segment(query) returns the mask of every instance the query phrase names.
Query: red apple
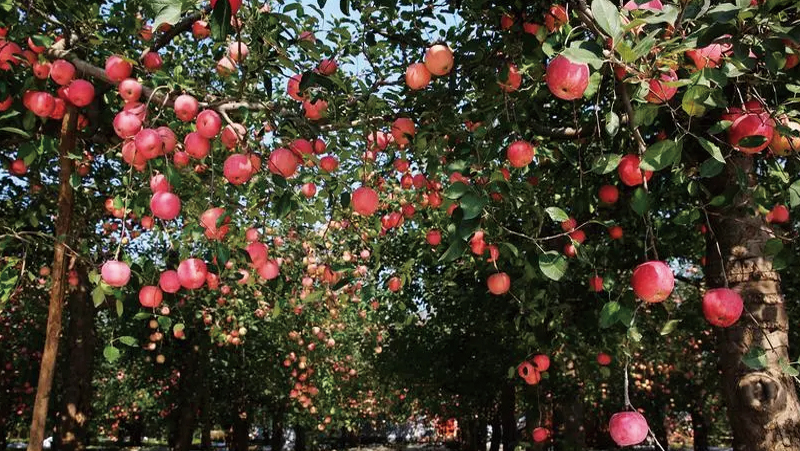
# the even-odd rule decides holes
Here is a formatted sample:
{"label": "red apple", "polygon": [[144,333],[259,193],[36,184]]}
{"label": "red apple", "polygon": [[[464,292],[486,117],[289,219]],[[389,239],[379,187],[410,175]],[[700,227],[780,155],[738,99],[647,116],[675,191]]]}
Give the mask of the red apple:
{"label": "red apple", "polygon": [[187,122],[194,120],[197,115],[199,108],[198,102],[194,97],[184,94],[179,96],[175,99],[173,107],[176,115],[182,122]]}
{"label": "red apple", "polygon": [[247,155],[241,154],[235,154],[228,157],[225,161],[223,167],[223,175],[232,185],[240,185],[245,183],[250,180],[253,170],[251,162]]}
{"label": "red apple", "polygon": [[393,292],[397,292],[401,289],[402,285],[402,281],[399,277],[395,276],[393,276],[388,280],[387,285],[389,290]]}
{"label": "red apple", "polygon": [[647,422],[643,415],[637,412],[631,411],[615,413],[611,418],[609,424],[609,432],[615,443],[619,446],[629,446],[636,445],[644,441],[647,437],[649,429]]}
{"label": "red apple", "polygon": [[674,276],[672,271],[666,263],[659,261],[648,261],[636,267],[633,272],[631,279],[631,285],[636,296],[648,303],[658,303],[663,301],[669,297],[674,287]]}
{"label": "red apple", "polygon": [[722,327],[729,327],[738,321],[743,311],[743,299],[736,291],[726,288],[709,289],[703,297],[702,304],[703,313],[708,322],[715,326]]}
{"label": "red apple", "polygon": [[619,191],[617,187],[612,185],[603,185],[598,192],[598,197],[602,203],[608,205],[613,204],[617,202],[619,197]]}
{"label": "red apple", "polygon": [[601,352],[597,354],[597,360],[598,364],[602,366],[606,366],[610,365],[612,361],[612,357],[605,353]]}
{"label": "red apple", "polygon": [[432,75],[441,76],[448,74],[452,69],[454,61],[453,53],[447,45],[437,44],[432,46],[426,51],[424,61],[425,66]]}
{"label": "red apple", "polygon": [[416,131],[414,122],[409,118],[398,118],[393,123],[391,129],[391,133],[394,140],[400,147],[404,146],[410,142],[409,139],[414,137]]}
{"label": "red apple", "polygon": [[155,192],[151,198],[150,207],[154,216],[163,220],[171,220],[176,218],[180,212],[181,204],[180,198],[174,194],[169,192]]}
{"label": "red apple", "polygon": [[127,78],[120,83],[118,87],[118,91],[121,97],[127,102],[134,102],[139,100],[141,96],[142,92],[142,85],[135,79],[131,78]]}
{"label": "red apple", "polygon": [[413,63],[408,66],[405,75],[405,80],[408,87],[412,90],[420,90],[425,88],[431,81],[431,74],[423,63]]}
{"label": "red apple", "polygon": [[564,56],[560,54],[548,64],[545,80],[551,93],[557,97],[564,100],[575,100],[581,98],[588,86],[589,78],[589,69],[587,63],[574,63]]}
{"label": "red apple", "polygon": [[184,149],[187,154],[196,159],[203,159],[208,155],[211,149],[211,143],[208,139],[204,137],[198,132],[191,132],[186,135],[184,139]]}
{"label": "red apple", "polygon": [[645,171],[643,177],[640,167],[640,159],[638,155],[632,154],[628,154],[621,158],[618,168],[618,173],[621,180],[625,185],[631,187],[643,184],[645,179],[649,181],[652,176],[652,171]]}
{"label": "red apple", "polygon": [[61,59],[53,62],[51,66],[50,77],[55,83],[61,86],[66,86],[73,80],[76,70],[73,64],[65,60]]}
{"label": "red apple", "polygon": [[303,184],[301,187],[301,193],[307,198],[311,198],[312,196],[313,198],[316,193],[317,189],[315,184],[311,182],[310,182]]}
{"label": "red apple", "polygon": [[222,120],[219,114],[213,110],[204,110],[198,114],[196,122],[196,128],[198,133],[205,138],[212,139],[218,135],[221,129],[222,124]]}
{"label": "red apple", "polygon": [[205,262],[197,258],[190,258],[181,262],[177,270],[178,279],[182,287],[189,289],[197,289],[203,286],[206,281],[206,277],[208,272]]}
{"label": "red apple", "polygon": [[[760,152],[768,146],[773,138],[774,132],[774,122],[770,117],[768,112],[763,111],[761,112],[750,112],[742,113],[735,117],[728,131],[728,141],[733,147],[742,152],[748,154],[752,154]],[[745,146],[740,144],[743,138],[757,136],[763,137],[763,142],[754,146]]]}
{"label": "red apple", "polygon": [[549,368],[550,364],[550,360],[548,356],[543,354],[538,354],[533,356],[532,360],[533,364],[539,372],[546,372]]}
{"label": "red apple", "polygon": [[353,192],[351,203],[352,203],[354,211],[360,214],[360,215],[368,217],[375,213],[378,207],[379,196],[372,188],[362,186]]}
{"label": "red apple", "polygon": [[102,280],[107,284],[113,287],[120,287],[125,286],[129,282],[131,273],[130,268],[125,262],[113,260],[106,261],[101,269]]}
{"label": "red apple", "polygon": [[274,174],[279,175],[285,178],[291,178],[297,172],[300,162],[295,154],[291,150],[284,148],[277,148],[269,155],[268,166],[269,170]]}
{"label": "red apple", "polygon": [[426,240],[430,246],[437,246],[441,243],[442,235],[441,237],[441,232],[438,230],[429,230],[426,235]]}
{"label": "red apple", "polygon": [[162,291],[158,287],[154,286],[145,286],[140,289],[138,297],[141,305],[146,308],[154,308],[158,307],[162,303],[163,295]]}
{"label": "red apple", "polygon": [[550,435],[550,430],[546,428],[542,427],[536,427],[532,432],[532,437],[534,442],[538,443],[546,441]]}
{"label": "red apple", "polygon": [[512,63],[508,63],[508,71],[506,76],[503,80],[501,75],[501,80],[497,81],[503,91],[508,92],[513,92],[519,89],[522,81],[522,77],[518,70],[517,66]]}
{"label": "red apple", "polygon": [[790,213],[786,206],[781,204],[776,204],[772,209],[766,216],[766,222],[771,223],[785,223],[789,222]]}
{"label": "red apple", "polygon": [[518,168],[525,167],[533,161],[535,151],[533,147],[528,141],[518,140],[509,145],[507,152],[507,158],[512,166]]}
{"label": "red apple", "polygon": [[660,74],[658,78],[651,79],[649,82],[649,92],[645,98],[648,102],[655,104],[661,104],[671,99],[677,92],[678,88],[675,86],[668,86],[669,83],[677,81],[678,77],[674,70],[670,70],[669,72]]}
{"label": "red apple", "polygon": [[130,62],[127,61],[123,58],[117,55],[112,55],[106,60],[105,67],[105,74],[111,81],[117,83],[121,82],[125,79],[130,77],[133,67]]}
{"label": "red apple", "polygon": [[487,280],[487,285],[490,292],[495,295],[502,295],[508,292],[510,288],[511,282],[510,277],[504,272],[501,272],[490,275]]}
{"label": "red apple", "polygon": [[610,238],[614,240],[621,239],[623,235],[623,231],[622,227],[618,226],[612,226],[608,228],[608,231]]}
{"label": "red apple", "polygon": [[590,278],[589,283],[589,284],[591,291],[595,292],[599,292],[603,291],[603,278],[597,275],[595,275]]}

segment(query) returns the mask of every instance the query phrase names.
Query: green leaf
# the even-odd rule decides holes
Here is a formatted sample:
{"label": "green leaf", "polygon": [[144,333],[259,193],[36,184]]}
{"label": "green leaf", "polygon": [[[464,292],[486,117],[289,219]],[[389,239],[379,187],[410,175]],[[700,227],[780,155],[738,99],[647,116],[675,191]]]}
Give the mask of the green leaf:
{"label": "green leaf", "polygon": [[631,200],[631,206],[634,211],[639,215],[643,215],[649,210],[650,204],[649,194],[641,187],[640,187],[635,190]]}
{"label": "green leaf", "polygon": [[103,351],[103,355],[109,363],[113,363],[119,359],[120,355],[120,350],[115,347],[110,345],[105,347]]}
{"label": "green leaf", "polygon": [[773,256],[778,254],[784,247],[782,240],[778,238],[772,238],[767,241],[764,248],[764,253],[768,256]]}
{"label": "green leaf", "polygon": [[600,313],[600,328],[606,328],[610,327],[616,323],[619,319],[618,313],[619,313],[621,307],[619,303],[615,301],[610,301],[605,304],[602,309]]}
{"label": "green leaf", "polygon": [[794,260],[794,256],[791,248],[786,248],[786,247],[773,257],[772,266],[774,271],[780,271],[787,268]]}
{"label": "green leaf", "polygon": [[230,23],[232,10],[228,1],[218,1],[215,5],[212,13],[210,22],[211,34],[214,40],[223,42],[230,33],[232,29]]}
{"label": "green leaf", "polygon": [[31,136],[30,134],[24,131],[14,127],[0,127],[0,132],[6,132],[19,135],[24,137],[26,138],[30,138]]}
{"label": "green leaf", "polygon": [[619,164],[622,157],[617,154],[606,154],[597,157],[594,161],[592,169],[593,172],[599,174],[606,174],[611,172],[615,170]]}
{"label": "green leaf", "polygon": [[460,198],[470,190],[468,186],[462,182],[455,182],[446,189],[444,193],[444,197],[452,200],[456,200]]}
{"label": "green leaf", "polygon": [[620,125],[620,119],[618,115],[612,111],[610,111],[606,114],[605,121],[605,129],[609,136],[614,137],[617,133],[619,129]]}
{"label": "green leaf", "polygon": [[785,357],[781,357],[778,362],[783,372],[791,377],[797,377],[800,373],[797,368],[793,367],[790,363]]}
{"label": "green leaf", "polygon": [[746,365],[752,369],[758,370],[762,369],[766,367],[768,363],[766,354],[764,349],[757,347],[751,347],[748,351],[742,358],[742,362]]}
{"label": "green leaf", "polygon": [[595,20],[602,30],[606,32],[616,42],[622,34],[622,25],[619,11],[614,4],[607,0],[593,0],[591,4],[591,11]]}
{"label": "green leaf", "polygon": [[148,312],[144,311],[146,312],[139,312],[132,318],[137,321],[145,319],[149,319],[152,315],[152,313]]}
{"label": "green leaf", "polygon": [[627,332],[627,335],[630,340],[634,342],[640,342],[642,338],[642,334],[638,331],[638,328],[634,327],[630,327]]}
{"label": "green leaf", "polygon": [[119,336],[119,341],[125,345],[130,347],[134,347],[137,346],[137,339],[131,336],[121,336],[120,338]]}
{"label": "green leaf", "polygon": [[458,240],[453,241],[445,252],[438,260],[439,262],[443,263],[447,263],[455,260],[461,256],[467,247],[467,243],[460,239],[456,239]]}
{"label": "green leaf", "polygon": [[164,316],[160,316],[156,319],[159,325],[163,330],[167,331],[171,328],[172,324],[172,322],[171,318]]}
{"label": "green leaf", "polygon": [[670,139],[665,139],[654,144],[647,149],[643,155],[639,168],[649,171],[659,171],[671,165],[680,159],[681,149],[681,141],[674,141]]}
{"label": "green leaf", "polygon": [[700,169],[700,176],[704,178],[710,178],[715,176],[722,172],[724,168],[724,164],[713,158],[709,158],[701,164]]}
{"label": "green leaf", "polygon": [[549,251],[539,255],[538,259],[539,267],[543,274],[550,279],[557,281],[561,279],[565,275],[568,265],[566,258],[561,254],[555,251]]}
{"label": "green leaf", "polygon": [[350,11],[349,7],[350,3],[349,0],[340,0],[340,9],[342,13],[345,17],[350,15]]}
{"label": "green leaf", "polygon": [[97,307],[101,305],[105,300],[105,294],[101,286],[99,285],[92,290],[92,297],[94,306]]}
{"label": "green leaf", "polygon": [[569,47],[560,54],[570,59],[569,60],[574,63],[585,63],[599,70],[603,64],[603,60],[594,53],[585,49],[577,47]]}
{"label": "green leaf", "polygon": [[486,198],[473,193],[468,193],[461,198],[460,202],[460,206],[464,213],[463,219],[466,220],[472,219],[478,217],[483,213],[483,209],[487,202]]}
{"label": "green leaf", "polygon": [[724,157],[721,152],[720,148],[715,144],[703,138],[698,138],[698,141],[703,148],[716,160],[721,163],[725,163]]}
{"label": "green leaf", "polygon": [[789,204],[791,208],[795,208],[800,206],[800,178],[790,186],[788,190],[789,194]]}
{"label": "green leaf", "polygon": [[669,320],[662,328],[660,332],[660,335],[664,336],[669,334],[674,331],[674,330],[680,322],[682,320]]}
{"label": "green leaf", "polygon": [[176,23],[180,20],[182,11],[182,0],[149,0],[149,5],[155,16],[153,23],[154,27],[157,27],[162,24],[166,23],[172,25]]}
{"label": "green leaf", "polygon": [[552,220],[559,223],[565,221],[569,219],[569,217],[561,208],[557,207],[549,207],[545,209],[546,212]]}
{"label": "green leaf", "polygon": [[708,130],[708,134],[714,135],[722,132],[728,129],[732,125],[732,121],[724,120],[720,120],[712,125]]}
{"label": "green leaf", "polygon": [[696,85],[687,89],[683,96],[681,106],[684,111],[691,116],[700,117],[704,115],[707,109],[707,108],[703,102],[707,99],[710,93],[710,89],[708,87],[700,85]]}
{"label": "green leaf", "polygon": [[116,302],[116,312],[118,317],[121,317],[123,314],[124,309],[123,304],[121,300],[117,299]]}

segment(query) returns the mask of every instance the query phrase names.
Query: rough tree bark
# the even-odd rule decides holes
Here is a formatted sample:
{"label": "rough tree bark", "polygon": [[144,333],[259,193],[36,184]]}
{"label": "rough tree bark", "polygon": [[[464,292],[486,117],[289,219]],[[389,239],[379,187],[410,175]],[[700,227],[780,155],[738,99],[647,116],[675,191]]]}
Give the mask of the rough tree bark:
{"label": "rough tree bark", "polygon": [[87,427],[90,414],[93,393],[92,388],[93,360],[95,348],[94,307],[87,288],[85,268],[79,267],[80,283],[70,296],[66,306],[69,316],[68,332],[65,341],[68,348],[67,366],[65,370],[63,400],[59,418],[57,442],[62,451],[81,451],[85,449],[87,436]]}
{"label": "rough tree bark", "polygon": [[[784,451],[800,449],[800,406],[793,379],[782,371],[779,360],[788,358],[788,319],[781,290],[779,274],[773,270],[772,259],[764,254],[765,243],[775,235],[761,217],[754,214],[752,197],[749,191],[740,190],[729,205],[711,211],[707,250],[708,265],[706,274],[709,287],[723,287],[727,276],[728,287],[740,293],[744,301],[746,311],[737,323],[728,328],[718,330],[718,346],[722,376],[722,389],[734,438],[733,451]],[[729,160],[723,173],[707,185],[713,196],[722,194],[728,188],[737,186],[739,178],[744,176],[750,188],[755,185],[754,159],[738,154]],[[761,369],[753,369],[742,363],[742,357],[749,351],[756,348],[765,349],[767,365]]]}
{"label": "rough tree bark", "polygon": [[68,265],[67,255],[68,247],[66,241],[70,231],[74,200],[74,195],[70,182],[73,166],[69,154],[74,150],[76,142],[76,128],[78,115],[75,107],[68,107],[62,122],[61,137],[59,148],[59,181],[58,212],[55,222],[55,238],[53,267],[51,272],[52,284],[50,295],[45,343],[41,362],[27,451],[42,451],[51,391],[54,377],[62,324],[62,318],[65,289],[65,276]]}

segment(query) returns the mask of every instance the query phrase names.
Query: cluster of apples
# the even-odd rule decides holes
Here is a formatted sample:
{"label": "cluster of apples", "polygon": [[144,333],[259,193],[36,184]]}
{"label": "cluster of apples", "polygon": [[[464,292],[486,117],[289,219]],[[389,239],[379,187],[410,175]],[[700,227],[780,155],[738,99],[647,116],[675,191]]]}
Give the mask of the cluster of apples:
{"label": "cluster of apples", "polygon": [[548,356],[543,354],[534,355],[530,360],[523,361],[518,367],[517,370],[518,375],[529,385],[537,385],[541,380],[541,373],[546,372],[549,368],[550,364],[550,360]]}
{"label": "cluster of apples", "polygon": [[421,90],[428,86],[431,80],[432,76],[443,76],[448,74],[452,70],[454,63],[454,58],[452,50],[445,44],[435,44],[427,49],[422,63],[412,63],[407,67],[405,75],[405,80],[408,87],[412,90]]}

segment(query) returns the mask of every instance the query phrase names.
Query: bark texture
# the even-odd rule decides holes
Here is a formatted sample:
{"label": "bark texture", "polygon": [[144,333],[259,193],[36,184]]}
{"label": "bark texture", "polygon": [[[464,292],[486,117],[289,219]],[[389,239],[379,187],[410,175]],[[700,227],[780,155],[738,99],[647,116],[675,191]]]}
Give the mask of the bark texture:
{"label": "bark texture", "polygon": [[82,282],[71,294],[67,303],[67,310],[69,314],[69,322],[66,341],[68,354],[66,361],[69,365],[65,369],[63,400],[59,418],[57,443],[62,451],[81,451],[85,449],[87,440],[87,429],[93,393],[92,387],[93,359],[95,349],[94,308],[86,283],[86,271],[82,269],[78,271]]}
{"label": "bark texture", "polygon": [[53,382],[61,332],[67,268],[69,263],[67,259],[68,250],[66,241],[70,231],[74,200],[74,195],[70,182],[73,166],[69,154],[74,150],[76,141],[76,128],[78,115],[75,107],[68,107],[62,122],[61,139],[59,147],[59,183],[58,212],[55,222],[55,233],[54,258],[51,275],[52,279],[46,330],[46,338],[42,356],[27,451],[42,451],[51,392]]}
{"label": "bark texture", "polygon": [[[788,321],[780,284],[780,275],[773,270],[772,259],[764,254],[765,243],[775,235],[761,217],[755,214],[750,190],[740,190],[731,205],[711,211],[707,254],[708,258],[707,279],[709,287],[724,287],[727,274],[728,287],[740,293],[744,301],[745,311],[737,323],[728,328],[718,330],[718,345],[722,375],[723,392],[734,437],[733,451],[784,451],[800,449],[800,405],[793,379],[783,372],[779,360],[788,358]],[[748,189],[755,184],[754,159],[742,155],[736,155],[727,162],[725,172],[709,185],[712,195],[719,195],[737,185],[739,180],[747,180]],[[766,366],[761,369],[752,369],[743,363],[742,357],[754,348],[766,349]]]}

